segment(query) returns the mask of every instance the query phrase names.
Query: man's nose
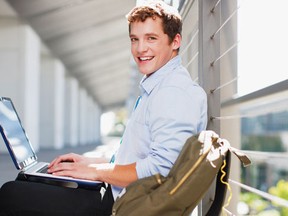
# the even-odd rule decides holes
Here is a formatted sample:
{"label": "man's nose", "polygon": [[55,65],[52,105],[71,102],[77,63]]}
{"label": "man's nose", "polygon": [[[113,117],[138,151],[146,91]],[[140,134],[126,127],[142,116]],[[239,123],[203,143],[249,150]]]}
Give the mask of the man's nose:
{"label": "man's nose", "polygon": [[142,40],[139,40],[137,48],[137,52],[140,53],[144,52],[148,50],[148,46],[146,42]]}

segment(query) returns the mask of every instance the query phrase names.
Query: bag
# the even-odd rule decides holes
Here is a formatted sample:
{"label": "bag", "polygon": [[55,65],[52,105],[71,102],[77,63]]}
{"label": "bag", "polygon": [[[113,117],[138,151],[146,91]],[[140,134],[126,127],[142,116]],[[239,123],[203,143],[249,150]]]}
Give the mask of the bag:
{"label": "bag", "polygon": [[220,139],[216,133],[212,131],[204,131],[199,134],[191,137],[187,140],[174,165],[166,178],[158,174],[138,180],[128,186],[125,193],[117,198],[113,206],[112,213],[113,216],[163,216],[161,215],[170,216],[190,215],[193,210],[199,203],[214,180],[225,159],[228,150],[232,151],[245,165],[250,164],[250,160],[244,155],[232,148],[227,140]]}

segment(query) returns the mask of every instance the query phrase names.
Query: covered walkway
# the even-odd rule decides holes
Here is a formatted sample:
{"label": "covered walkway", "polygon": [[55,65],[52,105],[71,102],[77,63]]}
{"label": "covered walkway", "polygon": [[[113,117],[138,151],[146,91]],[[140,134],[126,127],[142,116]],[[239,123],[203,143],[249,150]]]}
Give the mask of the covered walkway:
{"label": "covered walkway", "polygon": [[[95,155],[108,149],[112,152],[109,140],[102,139],[100,132],[101,115],[107,111],[114,111],[119,108],[125,108],[128,115],[138,94],[138,73],[129,56],[129,42],[127,36],[127,24],[124,17],[133,4],[142,0],[88,0],[82,1],[74,0],[40,1],[36,3],[32,0],[0,0],[0,79],[0,96],[8,96],[12,98],[25,128],[41,160],[49,161],[59,154],[73,151],[82,154]],[[230,178],[233,194],[233,198],[227,209],[235,214],[248,215],[265,214],[272,215],[270,209],[280,213],[280,209],[288,208],[287,197],[275,197],[267,202],[270,188],[276,187],[277,182],[288,181],[287,160],[288,138],[288,77],[286,66],[287,34],[285,30],[287,1],[283,0],[271,1],[267,0],[233,1],[207,0],[171,0],[178,8],[183,18],[183,38],[180,53],[184,65],[189,71],[193,80],[197,81],[207,92],[209,109],[209,128],[220,134],[235,147],[247,151],[253,163],[249,168],[242,169],[238,161],[232,158]],[[8,156],[2,152],[4,146],[0,139],[0,184],[15,177],[17,172]],[[281,207],[273,203],[280,198],[285,199]],[[253,202],[244,200],[244,196],[251,197]],[[246,206],[246,212],[242,206],[239,212],[238,204]],[[263,204],[262,209],[258,209],[258,202]]]}

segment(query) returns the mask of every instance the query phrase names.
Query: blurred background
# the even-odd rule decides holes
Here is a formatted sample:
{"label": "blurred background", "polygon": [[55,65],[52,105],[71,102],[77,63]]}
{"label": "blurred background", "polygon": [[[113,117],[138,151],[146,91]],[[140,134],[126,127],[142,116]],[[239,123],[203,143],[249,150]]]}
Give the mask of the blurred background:
{"label": "blurred background", "polygon": [[[135,101],[139,94],[138,84],[142,77],[131,58],[127,22],[125,16],[134,6],[143,1],[127,0],[0,0],[0,97],[8,97],[12,99],[31,142],[40,159],[49,161],[58,155],[72,151],[90,156],[111,156],[116,150]],[[229,0],[168,0],[167,2],[178,9],[183,19],[183,40],[180,52],[184,65],[189,71],[193,80],[199,83],[207,92],[209,107],[209,120],[208,129],[214,130],[236,147],[248,154],[254,164],[244,169],[232,155],[230,179],[233,197],[225,212],[237,215],[288,215],[288,128],[288,76],[286,54],[288,47],[286,25],[288,17],[286,11],[288,4],[286,0]],[[0,139],[0,183],[14,179],[17,173],[9,157],[4,142]]]}

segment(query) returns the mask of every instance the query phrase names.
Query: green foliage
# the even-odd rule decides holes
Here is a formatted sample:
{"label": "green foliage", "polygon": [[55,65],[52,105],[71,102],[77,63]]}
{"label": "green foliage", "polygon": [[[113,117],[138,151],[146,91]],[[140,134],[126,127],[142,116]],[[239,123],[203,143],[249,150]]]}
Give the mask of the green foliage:
{"label": "green foliage", "polygon": [[247,192],[245,193],[241,193],[240,196],[240,201],[242,201],[246,203],[249,206],[250,212],[251,213],[255,214],[264,211],[269,205],[269,203],[261,198],[259,195],[253,193]]}
{"label": "green foliage", "polygon": [[[256,194],[248,192],[246,192],[240,194],[240,201],[244,202],[248,205],[250,210],[250,214],[262,216],[263,215],[278,215],[275,213],[277,213],[276,209],[280,209],[280,215],[283,216],[288,216],[288,208],[281,206],[276,204],[278,203],[273,203],[274,207],[275,206],[279,208],[267,210],[270,204],[270,203],[262,198],[262,197]],[[272,195],[276,196],[283,199],[288,200],[288,181],[283,180],[279,180],[276,186],[270,188],[268,192]]]}
{"label": "green foliage", "polygon": [[[288,182],[283,180],[279,180],[275,187],[272,187],[269,189],[269,193],[275,196],[282,198],[286,200],[288,200]],[[288,215],[288,208],[286,207],[279,206],[281,210],[281,215],[286,216]]]}

